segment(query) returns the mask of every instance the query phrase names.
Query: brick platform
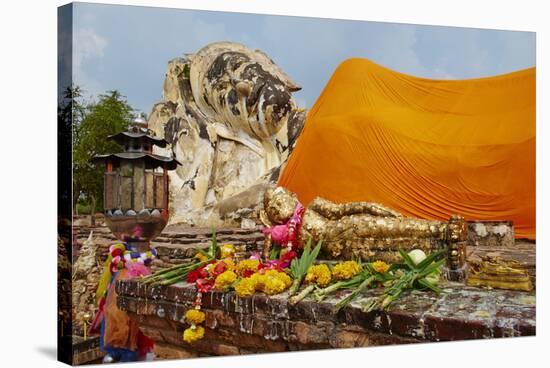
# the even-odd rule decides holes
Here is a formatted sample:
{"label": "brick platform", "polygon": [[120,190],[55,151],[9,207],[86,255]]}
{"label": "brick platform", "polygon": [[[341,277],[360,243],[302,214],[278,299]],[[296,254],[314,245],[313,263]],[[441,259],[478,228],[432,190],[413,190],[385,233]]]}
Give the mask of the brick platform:
{"label": "brick platform", "polygon": [[487,290],[465,287],[461,284],[447,284],[439,297],[432,293],[415,292],[406,294],[387,312],[363,312],[360,307],[378,293],[377,289],[369,291],[338,313],[332,313],[332,306],[347,294],[342,292],[319,303],[307,299],[294,306],[288,305],[285,293],[271,298],[259,293],[249,298],[239,298],[233,293],[210,292],[203,295],[203,308],[207,314],[205,338],[192,345],[182,342],[182,332],[187,326],[181,319],[195,297],[194,286],[182,283],[167,287],[142,285],[135,281],[124,281],[117,285],[119,307],[127,311],[140,321],[141,328],[157,342],[157,354],[160,359],[185,358],[207,355],[229,355],[284,351],[371,346],[407,343],[535,335],[535,294],[531,293],[496,290]]}
{"label": "brick platform", "polygon": [[[181,334],[186,325],[178,322],[195,293],[181,284],[166,288],[142,288],[131,282],[122,289],[121,306],[139,317],[145,331],[157,341],[156,353],[160,359],[185,358],[207,355],[244,354],[261,352],[379,345],[470,338],[534,335],[535,331],[534,293],[528,294],[505,291],[487,291],[465,287],[457,294],[444,294],[439,299],[430,294],[403,298],[402,309],[392,310],[389,314],[381,313],[366,315],[360,311],[360,300],[336,316],[329,314],[334,299],[319,305],[307,300],[288,310],[284,298],[255,295],[252,301],[237,300],[242,309],[231,309],[230,304],[235,305],[235,296],[231,293],[224,297],[226,306],[220,306],[222,295],[215,293],[204,298],[208,314],[206,339],[192,346],[182,343]],[[206,249],[211,241],[212,229],[169,226],[153,243],[160,255],[152,265],[153,270],[170,266],[194,255],[199,248]],[[468,260],[488,254],[518,260],[535,282],[535,243],[517,241],[511,246],[477,244],[468,247]],[[77,242],[73,244],[74,260],[78,256],[80,245],[93,229],[97,252],[98,267],[105,261],[108,249],[116,240],[107,227],[98,223],[95,228],[83,223],[73,227]],[[258,229],[225,228],[217,231],[219,243],[233,243],[243,251],[260,250],[263,243],[263,236]],[[79,356],[80,363],[95,359],[99,352],[94,347],[90,353],[83,351]],[[162,319],[157,315],[157,306],[163,306],[166,315]],[[485,310],[478,306],[481,300],[493,305]],[[253,302],[252,309],[246,312],[248,303]],[[455,284],[449,290],[458,289]]]}

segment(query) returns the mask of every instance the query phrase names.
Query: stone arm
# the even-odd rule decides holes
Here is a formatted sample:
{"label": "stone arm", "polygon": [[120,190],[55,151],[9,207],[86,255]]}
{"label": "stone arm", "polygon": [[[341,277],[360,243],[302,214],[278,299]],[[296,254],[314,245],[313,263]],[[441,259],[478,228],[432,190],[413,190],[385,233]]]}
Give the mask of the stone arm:
{"label": "stone arm", "polygon": [[317,197],[309,204],[308,208],[318,213],[327,219],[336,220],[346,216],[358,214],[367,214],[379,217],[389,217],[400,218],[404,216],[398,212],[379,204],[370,202],[354,202],[339,204],[330,201],[319,197]]}

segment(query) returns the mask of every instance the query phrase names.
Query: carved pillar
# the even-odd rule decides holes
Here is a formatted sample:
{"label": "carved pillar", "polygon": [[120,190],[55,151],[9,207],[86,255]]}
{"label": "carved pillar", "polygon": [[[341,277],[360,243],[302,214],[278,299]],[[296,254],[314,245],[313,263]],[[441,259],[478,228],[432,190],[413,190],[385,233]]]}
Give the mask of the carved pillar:
{"label": "carved pillar", "polygon": [[447,231],[447,244],[448,248],[447,261],[444,270],[449,281],[456,281],[461,282],[465,281],[467,271],[466,254],[467,225],[463,217],[459,215],[454,215],[449,219]]}

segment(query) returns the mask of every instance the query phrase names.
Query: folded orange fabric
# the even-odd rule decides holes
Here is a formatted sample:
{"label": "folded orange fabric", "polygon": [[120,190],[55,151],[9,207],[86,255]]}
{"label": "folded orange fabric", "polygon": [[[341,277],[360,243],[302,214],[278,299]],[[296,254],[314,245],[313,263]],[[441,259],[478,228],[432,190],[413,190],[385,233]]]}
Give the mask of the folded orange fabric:
{"label": "folded orange fabric", "polygon": [[318,195],[336,202],[363,201],[378,202],[411,216],[444,220],[456,212],[472,220],[513,220],[517,237],[536,238],[535,208],[535,142],[536,118],[535,113],[536,67],[493,77],[463,80],[436,80],[414,77],[390,70],[365,59],[348,59],[339,66],[307,116],[305,127],[278,183],[296,193],[305,205]]}

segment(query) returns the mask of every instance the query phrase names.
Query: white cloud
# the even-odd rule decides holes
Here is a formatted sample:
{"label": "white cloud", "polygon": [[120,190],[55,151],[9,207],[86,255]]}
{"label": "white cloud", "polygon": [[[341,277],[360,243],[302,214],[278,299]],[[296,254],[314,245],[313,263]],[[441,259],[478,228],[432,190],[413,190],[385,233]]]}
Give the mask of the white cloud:
{"label": "white cloud", "polygon": [[90,94],[94,95],[101,91],[98,83],[91,76],[86,73],[86,64],[90,62],[96,62],[104,56],[104,52],[108,44],[107,40],[99,35],[92,28],[82,28],[75,31],[73,35],[73,80],[75,84],[80,86]]}

